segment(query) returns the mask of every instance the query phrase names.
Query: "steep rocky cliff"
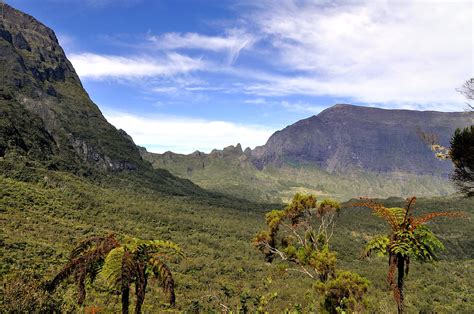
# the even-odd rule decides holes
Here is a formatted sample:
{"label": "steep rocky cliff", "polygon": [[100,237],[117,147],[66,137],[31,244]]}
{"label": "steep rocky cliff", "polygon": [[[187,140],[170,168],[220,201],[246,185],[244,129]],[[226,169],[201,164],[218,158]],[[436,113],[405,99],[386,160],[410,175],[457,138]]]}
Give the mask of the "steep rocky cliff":
{"label": "steep rocky cliff", "polygon": [[237,194],[246,198],[269,201],[286,200],[296,192],[313,193],[319,195],[329,195],[343,199],[362,196],[378,197],[399,196],[431,196],[452,194],[455,190],[447,178],[452,170],[452,162],[437,160],[422,135],[430,135],[444,145],[449,145],[450,138],[457,127],[464,127],[474,123],[474,112],[449,113],[406,110],[388,110],[347,105],[336,105],[315,116],[299,121],[272,135],[264,146],[242,151],[240,145],[228,147],[222,150],[215,150],[208,154],[197,152],[187,155],[171,153],[155,154],[142,149],[142,157],[151,162],[155,168],[163,168],[178,176],[189,179],[205,188],[221,192]]}
{"label": "steep rocky cliff", "polygon": [[447,113],[431,111],[391,110],[348,105],[336,105],[325,110],[316,116],[299,121],[272,135],[264,146],[258,147],[252,151],[253,163],[260,169],[270,164],[278,166],[284,164],[313,165],[330,172],[343,172],[356,169],[379,173],[404,172],[427,175],[446,176],[451,172],[452,167],[451,163],[438,161],[422,139],[421,133],[436,135],[441,144],[448,146],[450,139],[456,128],[465,127],[474,123],[474,112]]}
{"label": "steep rocky cliff", "polygon": [[4,4],[0,25],[0,157],[18,154],[39,160],[47,160],[55,166],[66,165],[70,167],[81,163],[109,170],[132,170],[144,165],[137,148],[128,136],[115,128],[105,120],[99,109],[90,99],[83,87],[72,65],[67,58],[53,31],[32,17]]}

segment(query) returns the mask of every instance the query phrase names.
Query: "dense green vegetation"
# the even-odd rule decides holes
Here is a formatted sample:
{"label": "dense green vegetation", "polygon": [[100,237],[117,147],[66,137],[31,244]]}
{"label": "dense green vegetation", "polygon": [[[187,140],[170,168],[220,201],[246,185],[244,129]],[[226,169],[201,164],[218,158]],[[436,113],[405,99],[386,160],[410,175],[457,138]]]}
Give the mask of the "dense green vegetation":
{"label": "dense green vegetation", "polygon": [[258,170],[241,150],[232,146],[220,151],[215,151],[211,154],[197,153],[185,155],[171,153],[155,154],[140,150],[144,159],[150,161],[155,168],[166,169],[178,177],[189,179],[200,186],[209,190],[258,201],[269,202],[289,202],[295,193],[311,193],[319,195],[327,195],[340,200],[346,200],[357,196],[380,197],[389,197],[394,195],[406,197],[414,195],[425,196],[448,195],[456,191],[447,179],[426,175],[414,175],[406,173],[373,173],[356,169],[342,173],[330,173],[314,166],[298,164],[288,164],[279,167],[267,166],[262,170]]}
{"label": "dense green vegetation", "polygon": [[455,166],[452,178],[461,192],[470,197],[474,197],[474,125],[470,126],[471,127],[456,130],[451,141],[450,157]]}
{"label": "dense green vegetation", "polygon": [[[314,193],[318,198],[330,195],[342,201],[354,196],[428,195],[449,194],[455,190],[443,180],[428,176],[412,176],[405,173],[384,175],[354,170],[341,174],[329,173],[303,163],[269,166],[259,171],[240,148],[229,148],[208,155],[144,154],[155,166],[144,160],[130,137],[107,122],[98,108],[90,99],[52,31],[33,18],[4,4],[0,26],[0,184],[0,219],[2,232],[0,242],[0,312],[116,312],[133,308],[138,312],[270,312],[348,309],[365,309],[370,312],[389,313],[396,309],[385,277],[386,261],[379,257],[364,262],[358,257],[373,235],[387,232],[384,226],[368,209],[325,200],[317,206],[313,198],[299,198],[287,207],[283,204],[297,192]],[[417,275],[405,284],[407,312],[474,313],[474,238],[470,221],[441,220],[429,226],[447,248],[439,256],[439,261],[422,267],[414,262],[412,269]],[[309,265],[322,274],[316,282],[305,273],[287,271],[287,262],[271,258],[273,263],[266,263],[251,242],[257,232],[270,227],[270,232],[259,239],[272,241],[273,223],[298,217],[302,212],[316,207],[321,220],[329,211],[334,232],[330,242],[319,233],[317,237],[324,245],[302,245],[285,240],[284,253],[304,265]],[[474,200],[457,197],[419,199],[420,212],[464,210],[471,218],[474,211]],[[178,244],[183,255],[179,262],[164,258],[169,252],[161,249],[177,250]],[[379,201],[389,208],[402,206],[404,199],[392,198]],[[393,141],[389,148],[398,150],[401,146]],[[269,210],[271,220],[265,225],[265,215]],[[310,207],[299,206],[307,201]]]}
{"label": "dense green vegetation", "polygon": [[[366,251],[365,255],[369,256],[373,254],[384,255],[388,255],[389,264],[388,281],[393,292],[395,300],[397,304],[398,313],[405,313],[404,303],[405,293],[404,289],[405,283],[405,277],[408,275],[410,267],[410,260],[416,260],[422,262],[428,262],[433,261],[436,257],[437,251],[444,248],[443,244],[439,240],[425,223],[439,217],[463,217],[465,213],[459,212],[438,212],[428,213],[421,216],[415,216],[413,212],[416,204],[416,197],[412,197],[407,200],[407,204],[402,208],[397,207],[389,208],[370,200],[366,200],[358,204],[356,203],[352,206],[362,206],[372,209],[376,215],[385,220],[390,228],[390,233],[376,236],[370,240],[366,247]],[[397,273],[397,279],[395,282],[395,273]]]}
{"label": "dense green vegetation", "polygon": [[368,280],[354,273],[337,269],[337,253],[330,250],[330,242],[334,233],[335,221],[340,212],[341,207],[339,203],[333,200],[326,199],[318,204],[314,195],[306,195],[296,194],[291,202],[283,210],[273,210],[267,213],[265,217],[267,228],[256,235],[254,239],[254,244],[264,255],[267,262],[272,263],[275,259],[282,260],[282,265],[287,264],[285,271],[298,272],[314,280],[314,287],[319,295],[319,304],[315,303],[314,308],[308,310],[315,311],[319,309],[323,312],[335,313],[354,312],[363,312],[366,308],[365,295],[368,289],[369,284]]}
{"label": "dense green vegetation", "polygon": [[[276,207],[259,205],[211,194],[195,193],[192,197],[169,191],[160,191],[126,173],[107,179],[87,179],[63,172],[55,172],[21,165],[7,166],[5,160],[0,162],[3,170],[0,179],[0,206],[3,235],[1,245],[2,309],[27,307],[33,300],[23,297],[22,292],[30,291],[33,284],[29,278],[36,278],[35,282],[52,279],[68,260],[71,249],[84,238],[114,232],[121,239],[128,237],[170,240],[180,245],[186,257],[178,264],[170,263],[176,286],[176,310],[200,311],[246,308],[253,311],[259,308],[274,311],[285,309],[307,309],[314,306],[318,293],[312,286],[311,280],[302,275],[282,271],[281,263],[266,264],[250,242],[257,231],[263,229],[265,212]],[[408,311],[469,312],[474,309],[473,290],[474,243],[470,220],[457,221],[441,220],[430,226],[447,248],[440,256],[440,261],[423,267],[413,262],[412,272],[418,273],[407,284],[406,307]],[[362,250],[371,236],[384,230],[384,225],[365,208],[343,208],[336,224],[332,247],[338,254],[338,268],[358,273],[370,281],[367,297],[369,311],[390,312],[395,308],[386,279],[386,260],[379,258],[363,261],[359,259]],[[101,284],[92,286],[86,281],[88,292],[83,306],[120,311],[120,296],[111,296]],[[472,216],[474,205],[472,199],[452,198],[419,199],[418,206],[425,211],[454,210],[465,210]],[[38,292],[33,302],[43,302],[43,307],[52,304],[66,310],[77,309],[75,286],[64,285],[58,288],[52,297]],[[159,285],[149,285],[143,310],[148,311],[169,308]],[[404,200],[392,198],[385,201],[386,206],[396,207],[403,204]]]}

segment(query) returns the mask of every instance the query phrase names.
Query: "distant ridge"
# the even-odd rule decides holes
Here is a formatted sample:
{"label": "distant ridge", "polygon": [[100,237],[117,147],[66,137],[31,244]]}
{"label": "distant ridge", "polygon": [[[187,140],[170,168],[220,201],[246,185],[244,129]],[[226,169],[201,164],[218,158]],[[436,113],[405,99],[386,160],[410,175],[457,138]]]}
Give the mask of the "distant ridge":
{"label": "distant ridge", "polygon": [[155,168],[163,168],[180,177],[187,178],[205,188],[251,199],[269,201],[288,200],[294,192],[302,192],[333,196],[342,199],[363,196],[378,197],[401,196],[407,197],[412,195],[425,196],[447,195],[455,191],[448,178],[452,168],[451,162],[437,160],[421,136],[423,132],[437,135],[441,144],[448,145],[454,130],[474,123],[474,112],[447,113],[432,111],[394,110],[340,104],[329,108],[317,115],[299,121],[273,134],[265,145],[243,151],[240,144],[213,151],[208,154],[197,152],[187,155],[171,153],[153,154],[141,148],[142,157],[151,162]]}
{"label": "distant ridge", "polygon": [[397,171],[415,174],[424,174],[447,177],[452,169],[451,163],[441,162],[436,159],[421,138],[420,132],[424,132],[437,135],[441,144],[448,146],[450,139],[456,128],[461,128],[474,124],[474,112],[447,112],[404,110],[391,110],[342,104],[338,104],[323,111],[319,114],[297,122],[273,134],[264,146],[258,147],[252,151],[252,161],[260,169],[270,164],[277,165],[284,163],[301,164],[307,164],[319,167],[330,172],[344,172],[355,168],[380,173],[385,173]]}

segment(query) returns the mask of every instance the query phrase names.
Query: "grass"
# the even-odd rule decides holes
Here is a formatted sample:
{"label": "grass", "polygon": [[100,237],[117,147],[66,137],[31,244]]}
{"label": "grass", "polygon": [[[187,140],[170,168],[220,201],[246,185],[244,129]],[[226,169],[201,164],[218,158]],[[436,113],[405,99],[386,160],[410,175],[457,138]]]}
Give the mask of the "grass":
{"label": "grass", "polygon": [[[69,252],[79,240],[88,236],[113,231],[121,237],[130,236],[148,239],[166,239],[178,243],[186,253],[186,258],[178,264],[171,264],[177,284],[177,311],[220,311],[225,307],[236,310],[245,304],[253,312],[261,303],[270,312],[295,309],[298,304],[307,309],[313,304],[316,297],[311,287],[311,281],[299,274],[282,272],[278,264],[269,266],[249,243],[253,235],[264,226],[264,213],[272,207],[233,199],[180,196],[149,189],[145,186],[126,187],[124,178],[122,183],[95,182],[66,173],[30,169],[39,179],[26,181],[0,175],[0,209],[3,234],[1,245],[1,273],[4,283],[21,273],[33,272],[43,278],[49,278],[66,262]],[[447,247],[437,263],[425,265],[415,263],[407,280],[407,307],[410,312],[417,310],[440,312],[470,312],[474,311],[473,288],[474,278],[472,274],[474,245],[469,220],[441,220],[432,226]],[[367,239],[383,230],[383,223],[366,209],[348,208],[341,213],[332,246],[339,254],[339,267],[357,272],[372,281],[368,297],[371,312],[380,312],[395,309],[386,282],[386,259],[359,260],[360,253]],[[420,199],[418,207],[427,211],[446,210],[465,210],[472,216],[474,205],[472,200],[453,198]],[[118,311],[120,304],[118,296],[110,296],[99,283],[86,298],[86,306],[96,306],[108,312]],[[143,310],[150,312],[167,309],[159,288],[150,284]],[[78,311],[74,301],[74,286],[60,288],[54,297],[62,301],[62,309],[66,311]],[[398,205],[402,200],[393,198],[385,202]]]}
{"label": "grass", "polygon": [[179,177],[189,179],[198,185],[209,190],[262,202],[288,202],[296,192],[311,193],[322,195],[327,195],[340,200],[346,200],[354,197],[365,196],[386,198],[394,195],[408,197],[414,194],[427,197],[441,195],[448,195],[454,192],[454,188],[450,182],[445,179],[434,176],[422,175],[415,175],[407,173],[373,173],[354,169],[345,173],[331,173],[310,165],[287,164],[280,167],[267,166],[262,170],[258,170],[246,155],[238,151],[216,154],[198,154],[184,155],[171,153],[159,154],[149,153],[142,150],[141,152],[144,159],[150,161],[155,168],[167,169],[173,174]]}

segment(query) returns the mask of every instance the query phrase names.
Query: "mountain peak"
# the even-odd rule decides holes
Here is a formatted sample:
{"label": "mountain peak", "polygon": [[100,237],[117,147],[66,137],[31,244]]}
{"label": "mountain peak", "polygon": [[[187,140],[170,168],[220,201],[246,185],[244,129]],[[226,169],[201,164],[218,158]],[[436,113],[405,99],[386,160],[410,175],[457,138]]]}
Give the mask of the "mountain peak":
{"label": "mountain peak", "polygon": [[285,163],[296,164],[307,164],[321,168],[330,172],[357,169],[378,173],[397,172],[443,176],[445,177],[450,173],[452,165],[448,163],[441,163],[433,157],[432,153],[420,137],[420,131],[438,134],[442,145],[448,146],[450,139],[456,128],[463,127],[474,124],[474,113],[459,112],[455,113],[449,113],[430,111],[400,110],[390,110],[378,108],[357,106],[345,104],[338,104],[323,111],[318,115],[299,121],[272,135],[264,146],[260,147],[252,152],[253,161],[256,166],[261,169],[268,164],[280,165]]}
{"label": "mountain peak", "polygon": [[5,155],[16,152],[44,160],[48,160],[55,154],[55,160],[63,160],[62,164],[72,165],[87,164],[110,170],[137,169],[140,165],[144,165],[137,148],[126,133],[118,130],[107,122],[97,106],[91,101],[73,67],[59,44],[53,31],[31,16],[4,4],[3,9],[3,17],[0,24],[0,93],[1,111],[0,136],[0,154]]}

